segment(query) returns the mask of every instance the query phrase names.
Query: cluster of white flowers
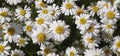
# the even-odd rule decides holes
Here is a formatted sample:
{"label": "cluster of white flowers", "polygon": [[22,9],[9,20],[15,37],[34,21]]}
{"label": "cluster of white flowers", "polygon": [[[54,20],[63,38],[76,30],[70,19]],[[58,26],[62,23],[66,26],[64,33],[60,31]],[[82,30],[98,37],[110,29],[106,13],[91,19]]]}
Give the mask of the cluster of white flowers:
{"label": "cluster of white flowers", "polygon": [[[120,17],[120,11],[119,13],[120,5],[120,0],[102,0],[95,2],[97,3],[88,2],[91,3],[88,7],[84,4],[83,4],[79,6],[75,3],[80,1],[78,0],[61,0],[61,4],[57,4],[55,3],[59,0],[5,0],[1,7],[0,8],[0,56],[47,56],[111,56],[115,55],[120,56],[120,36],[114,36],[114,33],[118,30],[119,32],[118,24]],[[75,33],[76,32],[72,32],[75,29],[72,29],[71,24],[66,22],[67,21],[71,21],[68,19],[66,20],[65,16],[66,17],[71,17],[73,24],[77,27],[75,27],[78,33],[75,35],[79,34],[80,35],[77,40],[75,39],[73,43],[67,43],[72,45],[68,46],[63,43],[63,42],[67,40],[69,38],[71,38],[72,33],[70,32]],[[30,45],[31,50],[30,52],[27,50],[29,45]],[[66,46],[65,47],[63,46],[58,46],[62,44]],[[72,39],[75,38],[77,37],[72,37]],[[36,46],[40,48],[38,48],[34,47]],[[59,49],[63,49],[64,50],[59,50]],[[10,6],[5,6],[8,5]],[[33,50],[36,49],[38,50]]]}

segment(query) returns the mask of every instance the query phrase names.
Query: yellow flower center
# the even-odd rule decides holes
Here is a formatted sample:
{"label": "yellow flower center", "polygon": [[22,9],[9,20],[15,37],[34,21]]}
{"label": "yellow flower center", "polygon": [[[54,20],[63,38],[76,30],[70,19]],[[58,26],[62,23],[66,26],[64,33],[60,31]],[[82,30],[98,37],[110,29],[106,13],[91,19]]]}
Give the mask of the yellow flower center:
{"label": "yellow flower center", "polygon": [[88,29],[87,31],[89,32],[93,32],[94,30],[94,26],[92,24]]}
{"label": "yellow flower center", "polygon": [[70,56],[75,56],[75,54],[72,50],[70,53]]}
{"label": "yellow flower center", "polygon": [[5,12],[1,12],[0,14],[2,17],[6,17],[8,14],[8,13],[4,11]]}
{"label": "yellow flower center", "polygon": [[77,15],[79,15],[83,13],[83,10],[81,9],[77,9],[76,12]]}
{"label": "yellow flower center", "polygon": [[26,31],[29,32],[33,29],[32,28],[30,25],[26,25],[25,28]]}
{"label": "yellow flower center", "polygon": [[72,9],[73,7],[73,5],[72,4],[68,2],[68,3],[65,4],[66,9]]}
{"label": "yellow flower center", "polygon": [[120,48],[120,41],[117,41],[115,44],[116,47],[119,48]]}
{"label": "yellow flower center", "polygon": [[37,36],[37,41],[40,42],[44,42],[46,39],[45,35],[43,34],[45,33],[41,33],[37,34],[36,38]]}
{"label": "yellow flower center", "polygon": [[106,28],[109,29],[113,28],[112,27],[112,25],[110,24],[106,24]]}
{"label": "yellow flower center", "polygon": [[80,49],[84,49],[85,48],[84,44],[80,44],[79,47]]}
{"label": "yellow flower center", "polygon": [[14,54],[12,55],[14,56],[20,56],[16,53]]}
{"label": "yellow flower center", "polygon": [[79,21],[80,24],[85,24],[86,23],[86,19],[85,18],[81,18]]}
{"label": "yellow flower center", "polygon": [[99,56],[96,54],[94,55],[92,56]]}
{"label": "yellow flower center", "polygon": [[0,46],[0,52],[3,52],[5,47],[1,45]]}
{"label": "yellow flower center", "polygon": [[21,9],[19,13],[20,13],[20,15],[24,16],[26,13],[26,11],[22,9]]}
{"label": "yellow flower center", "polygon": [[56,33],[61,34],[63,34],[65,30],[64,30],[63,26],[57,26],[56,29]]}
{"label": "yellow flower center", "polygon": [[38,25],[40,25],[44,23],[44,19],[42,18],[40,18],[36,21]]}
{"label": "yellow flower center", "polygon": [[44,55],[48,55],[50,53],[50,49],[49,48],[45,48],[44,51]]}
{"label": "yellow flower center", "polygon": [[10,35],[14,35],[15,31],[15,29],[11,27],[9,29],[8,27],[7,33]]}
{"label": "yellow flower center", "polygon": [[110,51],[111,50],[107,49],[103,52],[105,52],[105,54],[109,56],[110,55]]}
{"label": "yellow flower center", "polygon": [[4,28],[3,27],[0,23],[0,30]]}
{"label": "yellow flower center", "polygon": [[95,12],[96,12],[100,9],[96,6],[92,6],[92,10]]}
{"label": "yellow flower center", "polygon": [[114,4],[114,0],[110,0],[111,4],[113,5]]}
{"label": "yellow flower center", "polygon": [[44,2],[40,2],[39,6],[42,7],[46,6],[45,5],[45,3]]}
{"label": "yellow flower center", "polygon": [[53,9],[50,14],[53,16],[54,16],[55,12]]}
{"label": "yellow flower center", "polygon": [[47,9],[43,9],[42,12],[43,14],[47,14],[48,12],[48,10]]}
{"label": "yellow flower center", "polygon": [[106,3],[102,5],[104,6],[102,7],[108,7],[108,4]]}
{"label": "yellow flower center", "polygon": [[109,11],[106,13],[106,17],[109,19],[114,19],[115,15],[113,11]]}
{"label": "yellow flower center", "polygon": [[22,38],[21,38],[18,43],[21,45],[25,43],[25,40]]}
{"label": "yellow flower center", "polygon": [[94,38],[90,37],[92,38],[88,37],[87,40],[88,43],[93,43],[94,42]]}

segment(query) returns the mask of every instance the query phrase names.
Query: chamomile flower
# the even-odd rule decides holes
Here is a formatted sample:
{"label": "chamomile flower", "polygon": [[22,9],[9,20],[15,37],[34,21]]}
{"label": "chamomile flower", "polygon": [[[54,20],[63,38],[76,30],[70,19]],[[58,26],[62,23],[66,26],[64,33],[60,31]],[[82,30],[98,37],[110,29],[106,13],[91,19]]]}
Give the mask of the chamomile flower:
{"label": "chamomile flower", "polygon": [[34,30],[34,25],[32,21],[26,21],[25,24],[26,24],[23,29],[28,35],[31,35],[32,33],[33,28]]}
{"label": "chamomile flower", "polygon": [[17,5],[17,4],[22,2],[22,0],[4,0],[11,5]]}
{"label": "chamomile flower", "polygon": [[119,15],[118,10],[111,6],[108,6],[108,8],[104,10],[104,14],[102,16],[104,17],[101,17],[101,21],[102,23],[106,23],[107,22],[108,23],[115,24],[120,16],[119,17],[120,13]]}
{"label": "chamomile flower", "polygon": [[99,36],[99,33],[98,35],[100,26],[95,19],[94,21],[93,19],[93,21],[88,29],[84,31],[82,29],[80,33],[83,34],[89,34],[95,36]]}
{"label": "chamomile flower", "polygon": [[16,49],[11,51],[11,56],[25,56],[25,54],[22,50]]}
{"label": "chamomile flower", "polygon": [[0,23],[3,23],[7,21],[8,22],[11,20],[10,17],[8,17],[10,14],[9,9],[4,7],[2,8],[0,8]]}
{"label": "chamomile flower", "polygon": [[40,45],[42,43],[47,43],[47,40],[49,40],[48,35],[48,33],[49,29],[47,28],[38,27],[37,29],[33,30],[33,34],[31,36],[33,43],[36,43]]}
{"label": "chamomile flower", "polygon": [[104,56],[104,51],[101,49],[97,49],[99,48],[95,49],[87,49],[84,53],[85,55],[83,56]]}
{"label": "chamomile flower", "polygon": [[78,54],[78,52],[75,47],[68,47],[66,50],[65,54],[67,55],[65,56],[78,56],[77,52]]}
{"label": "chamomile flower", "polygon": [[93,16],[95,15],[95,12],[98,16],[98,12],[99,8],[98,5],[92,5],[88,7],[88,10],[90,10],[90,15]]}
{"label": "chamomile flower", "polygon": [[80,30],[83,30],[84,31],[89,28],[89,27],[92,22],[90,19],[90,15],[88,14],[80,14],[80,16],[77,16],[75,20],[75,24],[78,26],[76,28]]}
{"label": "chamomile flower", "polygon": [[102,37],[104,40],[104,41],[109,43],[110,42],[113,40],[113,34],[104,32],[102,32]]}
{"label": "chamomile flower", "polygon": [[50,19],[46,18],[47,17],[37,16],[39,17],[35,18],[36,22],[35,20],[35,26],[38,27],[43,27],[48,28],[48,26],[50,23]]}
{"label": "chamomile flower", "polygon": [[113,41],[111,49],[115,52],[120,52],[120,44],[119,46],[120,42],[120,36],[116,36],[114,39],[114,41]]}
{"label": "chamomile flower", "polygon": [[11,47],[6,45],[9,43],[7,42],[9,41],[3,41],[5,42],[0,42],[0,54],[1,56],[5,56],[9,55],[9,51]]}
{"label": "chamomile flower", "polygon": [[102,31],[104,31],[104,32],[109,34],[113,34],[115,28],[116,28],[114,24],[106,23],[107,24],[102,24],[101,27],[102,27]]}
{"label": "chamomile flower", "polygon": [[69,25],[65,25],[67,24],[63,21],[59,20],[57,21],[53,21],[50,25],[50,35],[49,33],[50,37],[50,38],[54,39],[54,40],[59,42],[63,41],[69,36],[70,32]]}
{"label": "chamomile flower", "polygon": [[60,56],[58,55],[53,52],[54,53],[50,53],[46,56]]}
{"label": "chamomile flower", "polygon": [[105,54],[105,56],[112,56],[112,54],[113,54],[111,49],[109,48],[111,47],[106,46],[102,48],[104,49],[103,50]]}
{"label": "chamomile flower", "polygon": [[98,37],[93,37],[92,35],[88,34],[82,36],[83,39],[82,40],[83,42],[82,43],[86,45],[84,46],[90,48],[95,49],[93,48],[98,47],[98,42],[99,44],[100,38]]}
{"label": "chamomile flower", "polygon": [[23,38],[21,37],[17,39],[16,44],[17,46],[21,47],[25,47],[26,43],[27,44],[29,43],[26,41],[28,41],[27,37]]}
{"label": "chamomile flower", "polygon": [[48,3],[52,3],[56,0],[43,0],[46,1]]}
{"label": "chamomile flower", "polygon": [[120,0],[115,0],[114,3],[113,7],[114,6],[116,8],[120,8]]}
{"label": "chamomile flower", "polygon": [[15,10],[16,12],[15,16],[17,16],[17,18],[19,21],[23,21],[30,20],[31,13],[30,10],[31,10],[30,7],[25,6],[24,8],[19,7]]}
{"label": "chamomile flower", "polygon": [[58,18],[61,13],[60,11],[61,11],[59,7],[59,6],[56,5],[56,4],[52,4],[54,5],[48,6],[48,9],[51,11],[49,13],[51,18],[54,19],[58,19]]}
{"label": "chamomile flower", "polygon": [[3,28],[6,29],[2,32],[6,33],[4,36],[4,40],[9,40],[7,41],[11,42],[17,39],[17,36],[22,33],[22,28],[21,30],[22,26],[20,24],[12,23],[11,23],[5,27]]}
{"label": "chamomile flower", "polygon": [[84,9],[84,5],[83,4],[81,8],[77,6],[75,12],[74,18],[80,15],[81,14],[86,13],[88,12]]}
{"label": "chamomile flower", "polygon": [[46,56],[52,52],[55,52],[56,50],[55,48],[54,50],[54,45],[50,43],[50,44],[45,45],[43,44],[42,43],[40,47],[41,51],[37,51],[38,56],[39,55]]}
{"label": "chamomile flower", "polygon": [[35,7],[38,9],[44,8],[46,5],[45,3],[40,0],[35,0]]}
{"label": "chamomile flower", "polygon": [[50,17],[49,13],[50,11],[47,6],[47,9],[46,7],[42,8],[40,9],[42,10],[38,10],[37,13],[40,13],[38,15],[43,17],[48,18]]}
{"label": "chamomile flower", "polygon": [[66,1],[62,3],[61,10],[61,12],[65,15],[74,15],[75,14],[76,6],[74,2],[75,1],[71,1],[67,0]]}
{"label": "chamomile flower", "polygon": [[107,8],[110,4],[108,2],[101,0],[103,1],[99,1],[98,0],[97,5],[100,9],[105,8]]}

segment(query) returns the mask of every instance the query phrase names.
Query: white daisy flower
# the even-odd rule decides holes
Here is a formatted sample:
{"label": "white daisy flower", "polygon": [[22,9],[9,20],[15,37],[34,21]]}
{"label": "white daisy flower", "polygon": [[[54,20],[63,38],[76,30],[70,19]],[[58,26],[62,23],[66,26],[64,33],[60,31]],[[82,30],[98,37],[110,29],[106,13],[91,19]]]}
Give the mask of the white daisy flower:
{"label": "white daisy flower", "polygon": [[88,10],[90,10],[90,15],[93,16],[94,16],[96,12],[97,15],[99,15],[98,12],[99,8],[98,5],[92,5],[88,7]]}
{"label": "white daisy flower", "polygon": [[87,13],[87,10],[84,9],[84,5],[83,4],[81,8],[77,6],[75,12],[75,14],[73,18],[75,18],[81,14],[86,13]]}
{"label": "white daisy flower", "polygon": [[93,21],[88,29],[84,31],[82,29],[80,33],[83,34],[89,34],[95,36],[99,36],[99,33],[98,35],[100,26],[95,19],[94,21],[93,19]]}
{"label": "white daisy flower", "polygon": [[75,47],[68,47],[66,50],[65,54],[67,55],[65,56],[80,56],[77,54],[78,52]]}
{"label": "white daisy flower", "polygon": [[120,36],[116,36],[114,39],[114,41],[113,41],[111,49],[115,52],[120,52]]}
{"label": "white daisy flower", "polygon": [[32,33],[33,28],[34,30],[34,25],[32,21],[26,21],[25,24],[26,24],[23,29],[28,35],[31,35]]}
{"label": "white daisy flower", "polygon": [[48,3],[52,3],[56,0],[43,0],[46,1]]}
{"label": "white daisy flower", "polygon": [[115,0],[113,6],[116,8],[120,8],[120,0]]}
{"label": "white daisy flower", "polygon": [[8,8],[2,7],[4,8],[0,8],[0,16],[1,20],[0,18],[0,23],[3,23],[7,21],[8,22],[11,20],[10,17],[7,16],[10,16],[10,13]]}
{"label": "white daisy flower", "polygon": [[0,42],[0,54],[1,56],[5,56],[9,55],[9,51],[11,48],[12,47],[8,46],[7,47],[8,41],[3,41],[5,42]]}
{"label": "white daisy flower", "polygon": [[76,6],[74,2],[75,1],[70,1],[66,0],[66,1],[62,3],[61,12],[65,15],[74,15],[75,14]]}
{"label": "white daisy flower", "polygon": [[50,16],[49,13],[50,11],[47,6],[47,8],[43,7],[45,8],[41,8],[41,10],[39,10],[36,12],[40,14],[37,15],[47,18],[51,17]]}
{"label": "white daisy flower", "polygon": [[109,34],[113,34],[115,28],[116,28],[114,24],[106,23],[107,24],[102,24],[101,27],[102,27],[102,31],[104,31],[104,32]]}
{"label": "white daisy flower", "polygon": [[[21,30],[22,26],[20,24],[16,24],[16,23],[10,23],[10,24],[8,24],[7,26],[4,27],[5,30],[2,32],[7,33],[5,34],[4,39],[7,40],[10,42],[14,41],[14,39],[16,39],[18,35],[17,35],[22,33],[22,29]],[[15,37],[16,37],[16,38]]]}
{"label": "white daisy flower", "polygon": [[50,53],[46,56],[60,56],[58,55],[53,52],[54,53]]}
{"label": "white daisy flower", "polygon": [[52,4],[54,5],[48,6],[48,9],[51,11],[49,13],[51,18],[54,19],[58,19],[59,15],[61,14],[61,10],[60,10],[59,6],[56,5],[56,4]]}
{"label": "white daisy flower", "polygon": [[85,55],[83,56],[105,56],[104,53],[105,52],[101,49],[89,49],[84,52]]}
{"label": "white daisy flower", "polygon": [[30,10],[31,10],[30,7],[25,6],[24,8],[19,7],[15,10],[16,12],[15,16],[17,16],[17,18],[19,21],[23,21],[30,20],[31,13]]}
{"label": "white daisy flower", "polygon": [[57,21],[53,21],[50,25],[50,38],[54,39],[54,40],[59,42],[63,41],[69,36],[70,32],[69,25],[66,25],[64,21],[59,20]]}
{"label": "white daisy flower", "polygon": [[11,50],[11,56],[25,56],[25,54],[22,50],[16,49],[15,50]]}
{"label": "white daisy flower", "polygon": [[26,43],[27,44],[29,43],[26,41],[28,41],[27,37],[23,38],[19,37],[21,38],[18,38],[16,42],[17,46],[21,47],[25,47]]}
{"label": "white daisy flower", "polygon": [[47,28],[38,27],[37,29],[33,30],[33,34],[31,36],[33,43],[36,43],[40,45],[42,43],[47,43],[47,40],[49,40],[48,35],[48,33],[49,29]]}
{"label": "white daisy flower", "polygon": [[110,42],[113,40],[113,34],[104,32],[102,32],[102,37],[104,40],[104,41],[109,43]]}
{"label": "white daisy flower", "polygon": [[104,14],[100,16],[104,16],[102,17],[101,18],[101,22],[104,23],[109,23],[113,24],[117,22],[117,21],[120,16],[119,17],[120,13],[119,15],[118,10],[111,6],[108,6],[108,8],[104,9]]}
{"label": "white daisy flower", "polygon": [[38,27],[43,27],[48,28],[48,27],[50,23],[50,19],[45,17],[39,16],[38,17],[34,19],[37,20],[35,22],[35,26]]}
{"label": "white daisy flower", "polygon": [[105,56],[112,56],[112,54],[113,54],[111,49],[107,46],[103,47],[103,50],[105,54]]}
{"label": "white daisy flower", "polygon": [[98,42],[99,44],[100,38],[98,37],[93,37],[92,35],[88,34],[82,36],[83,39],[82,40],[83,42],[81,43],[85,44],[85,47],[92,48],[92,49],[96,47],[98,47]]}
{"label": "white daisy flower", "polygon": [[41,51],[37,51],[38,56],[39,55],[46,56],[52,52],[55,52],[56,50],[55,48],[54,50],[54,45],[50,43],[50,44],[45,45],[43,44],[42,43],[40,47]]}
{"label": "white daisy flower", "polygon": [[22,0],[4,0],[11,5],[17,5],[17,4],[22,2]]}
{"label": "white daisy flower", "polygon": [[103,1],[99,1],[98,0],[97,5],[101,10],[103,8],[107,8],[109,6],[107,5],[111,5],[107,2],[102,0]]}
{"label": "white daisy flower", "polygon": [[75,24],[76,24],[78,29],[80,30],[84,30],[88,29],[92,22],[92,20],[90,20],[90,15],[88,14],[80,14],[80,16],[77,16],[75,20]]}
{"label": "white daisy flower", "polygon": [[46,5],[45,3],[40,0],[35,0],[35,7],[38,9],[44,8]]}

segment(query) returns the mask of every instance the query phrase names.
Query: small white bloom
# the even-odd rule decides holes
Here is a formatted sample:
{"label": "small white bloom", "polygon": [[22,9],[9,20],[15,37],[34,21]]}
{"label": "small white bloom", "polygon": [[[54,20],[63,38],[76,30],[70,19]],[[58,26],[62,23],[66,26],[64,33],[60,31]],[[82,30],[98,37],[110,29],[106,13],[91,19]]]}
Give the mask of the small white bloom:
{"label": "small white bloom", "polygon": [[75,14],[76,6],[74,2],[75,1],[70,1],[66,0],[66,1],[62,3],[61,10],[62,13],[64,13],[64,15],[74,15]]}
{"label": "small white bloom", "polygon": [[30,20],[31,13],[30,10],[31,10],[30,7],[25,6],[24,8],[19,7],[15,10],[16,12],[15,16],[17,16],[17,18],[19,21],[23,21]]}
{"label": "small white bloom", "polygon": [[67,24],[63,21],[59,20],[57,21],[53,21],[50,25],[50,38],[54,39],[54,40],[59,42],[63,41],[69,36],[70,32],[69,25],[65,25]]}
{"label": "small white bloom", "polygon": [[25,54],[22,50],[16,49],[11,51],[11,56],[25,56]]}

